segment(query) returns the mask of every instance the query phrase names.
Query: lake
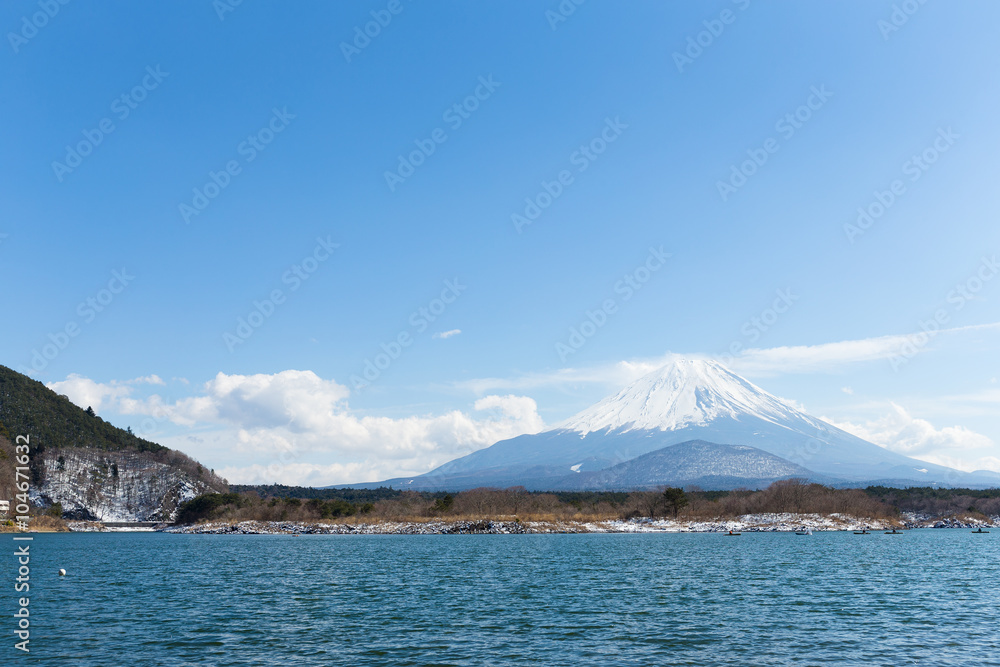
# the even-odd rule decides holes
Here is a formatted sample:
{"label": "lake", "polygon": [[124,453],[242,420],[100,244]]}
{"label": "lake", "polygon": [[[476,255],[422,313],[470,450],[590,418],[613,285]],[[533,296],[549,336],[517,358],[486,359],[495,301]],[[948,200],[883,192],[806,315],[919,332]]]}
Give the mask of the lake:
{"label": "lake", "polygon": [[[395,536],[228,536],[145,533],[37,534],[31,545],[31,655],[13,650],[13,584],[4,583],[2,664],[71,665],[774,665],[865,664],[1000,665],[1000,532],[975,536],[967,530],[920,530],[898,535],[747,533],[737,538],[714,534],[463,535]],[[6,581],[16,577],[13,555],[3,559]],[[15,545],[9,534],[2,537],[12,555]]]}

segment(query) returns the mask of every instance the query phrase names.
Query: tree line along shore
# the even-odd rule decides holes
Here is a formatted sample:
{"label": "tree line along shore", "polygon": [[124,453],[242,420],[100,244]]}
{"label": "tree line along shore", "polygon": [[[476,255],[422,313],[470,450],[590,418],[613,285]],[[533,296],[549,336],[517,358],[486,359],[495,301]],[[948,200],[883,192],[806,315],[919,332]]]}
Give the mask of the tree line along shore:
{"label": "tree line along shore", "polygon": [[319,489],[278,485],[256,486],[230,486],[230,492],[205,494],[183,504],[177,514],[177,524],[244,521],[359,524],[446,521],[511,520],[546,522],[597,522],[667,518],[688,522],[734,519],[740,516],[770,514],[800,514],[845,516],[898,525],[903,514],[952,519],[961,522],[986,523],[1000,514],[1000,490],[947,489],[924,487],[900,489],[875,485],[862,489],[840,489],[794,480],[779,481],[759,490],[708,491],[695,488],[680,489],[670,487],[645,491],[619,492],[532,492],[520,487],[502,489],[482,488],[454,493],[402,491],[388,488],[368,489]]}
{"label": "tree line along shore", "polygon": [[[766,488],[723,491],[667,487],[653,490],[622,492],[534,492],[521,487],[474,489],[455,493],[403,491],[385,487],[374,489],[333,488],[325,489],[279,485],[230,485],[228,492],[202,494],[180,505],[175,522],[181,526],[216,526],[255,522],[261,525],[328,526],[365,527],[364,531],[378,531],[377,526],[434,525],[455,527],[480,522],[523,523],[575,530],[585,525],[658,520],[701,526],[718,526],[749,516],[786,516],[781,522],[794,524],[797,516],[836,517],[838,525],[908,526],[921,525],[958,526],[1000,523],[1000,489],[983,489],[870,486],[866,488],[840,489],[791,479],[775,482]],[[70,522],[59,517],[61,507],[32,509],[31,530],[46,532],[101,528],[100,522]],[[13,532],[17,529],[12,520],[0,521],[0,532]]]}

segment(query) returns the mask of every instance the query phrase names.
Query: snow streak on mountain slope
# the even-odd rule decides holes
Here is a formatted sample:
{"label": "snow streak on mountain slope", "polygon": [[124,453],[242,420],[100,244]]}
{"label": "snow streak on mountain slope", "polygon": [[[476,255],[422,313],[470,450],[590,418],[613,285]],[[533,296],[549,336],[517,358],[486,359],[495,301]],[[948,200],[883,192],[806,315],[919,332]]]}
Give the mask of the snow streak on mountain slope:
{"label": "snow streak on mountain slope", "polygon": [[[690,426],[703,426],[721,417],[738,418],[742,415],[753,416],[778,425],[804,416],[793,408],[714,361],[693,359],[682,359],[638,379],[615,395],[606,398],[550,430],[569,429],[583,434],[603,430],[675,430]],[[806,419],[817,422],[813,425],[819,427],[819,420]]]}

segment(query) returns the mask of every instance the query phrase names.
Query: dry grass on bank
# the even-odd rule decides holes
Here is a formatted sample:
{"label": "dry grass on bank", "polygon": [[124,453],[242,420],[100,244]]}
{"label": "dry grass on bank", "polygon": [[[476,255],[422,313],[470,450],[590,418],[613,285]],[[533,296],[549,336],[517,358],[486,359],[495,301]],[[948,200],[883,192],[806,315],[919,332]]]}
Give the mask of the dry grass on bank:
{"label": "dry grass on bank", "polygon": [[[37,516],[31,516],[28,523],[29,531],[42,532],[65,532],[69,531],[67,523],[62,519],[46,515],[41,515]],[[13,521],[5,521],[0,524],[0,533],[14,533],[21,532],[14,523]]]}

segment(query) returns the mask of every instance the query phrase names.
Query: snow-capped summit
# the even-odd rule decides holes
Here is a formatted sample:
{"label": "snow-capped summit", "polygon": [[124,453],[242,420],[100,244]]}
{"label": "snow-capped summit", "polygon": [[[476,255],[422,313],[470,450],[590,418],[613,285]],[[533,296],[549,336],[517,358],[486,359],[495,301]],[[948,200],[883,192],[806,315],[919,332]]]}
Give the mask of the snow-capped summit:
{"label": "snow-capped summit", "polygon": [[565,429],[585,434],[606,429],[627,431],[637,429],[668,431],[691,426],[703,426],[720,417],[738,418],[748,414],[773,423],[781,423],[797,416],[797,411],[776,397],[730,371],[714,360],[679,358],[673,362],[638,379],[615,395],[606,398],[556,426],[554,430]]}

